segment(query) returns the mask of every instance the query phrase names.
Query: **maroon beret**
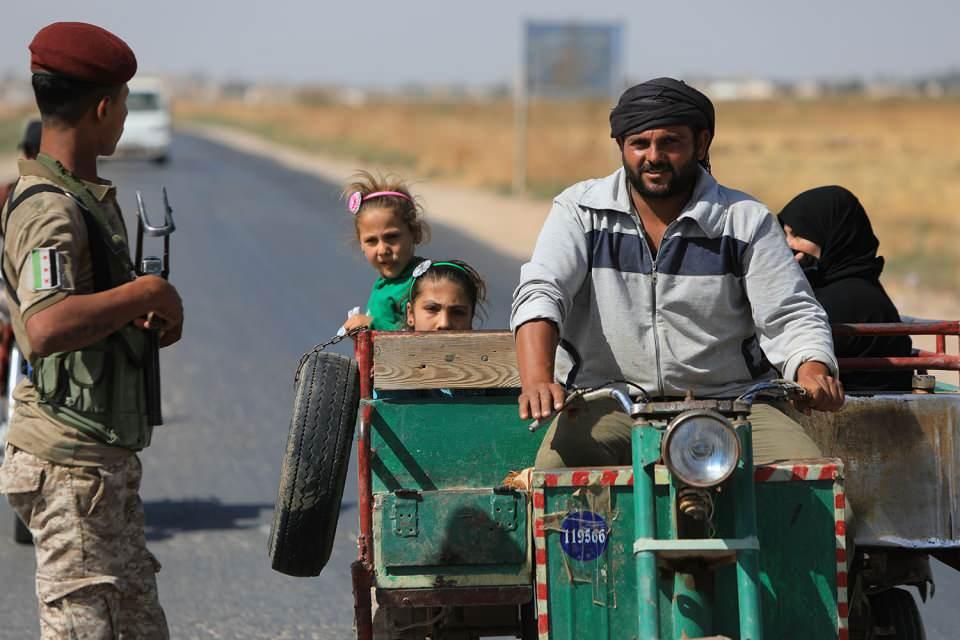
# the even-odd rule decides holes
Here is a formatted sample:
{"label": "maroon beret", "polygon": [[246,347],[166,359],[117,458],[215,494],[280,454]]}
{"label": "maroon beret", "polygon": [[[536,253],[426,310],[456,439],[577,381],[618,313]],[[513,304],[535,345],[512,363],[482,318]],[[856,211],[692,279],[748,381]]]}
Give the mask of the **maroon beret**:
{"label": "maroon beret", "polygon": [[77,22],[58,22],[46,26],[37,33],[29,46],[31,54],[31,70],[35,72],[50,73],[96,84],[107,85],[123,84],[132,78],[138,68],[135,54],[121,38],[98,26]]}

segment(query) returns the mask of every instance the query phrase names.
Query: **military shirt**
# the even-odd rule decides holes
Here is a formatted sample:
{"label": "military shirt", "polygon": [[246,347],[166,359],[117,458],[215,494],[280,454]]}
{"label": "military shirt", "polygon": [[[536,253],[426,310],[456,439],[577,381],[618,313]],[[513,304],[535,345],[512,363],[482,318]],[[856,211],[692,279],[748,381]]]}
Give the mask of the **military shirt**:
{"label": "military shirt", "polygon": [[[19,297],[19,305],[8,299],[13,328],[17,343],[26,358],[32,353],[25,327],[27,321],[32,315],[61,301],[70,295],[94,293],[94,278],[86,226],[80,206],[70,196],[42,191],[23,201],[7,221],[7,201],[3,203],[2,218],[4,229],[3,267]],[[17,403],[7,436],[9,443],[40,458],[61,464],[85,466],[99,466],[118,461],[132,454],[130,450],[101,443],[71,427],[61,423],[40,409],[38,392],[29,380],[23,380],[13,392]],[[99,183],[82,181],[101,205],[112,233],[126,235],[126,230],[116,199],[115,187],[107,181]],[[64,188],[55,174],[34,160],[19,160],[20,178],[15,187],[15,198],[31,185],[48,184]],[[34,266],[38,249],[54,250],[58,255],[59,271],[56,286],[38,286],[38,271]]]}

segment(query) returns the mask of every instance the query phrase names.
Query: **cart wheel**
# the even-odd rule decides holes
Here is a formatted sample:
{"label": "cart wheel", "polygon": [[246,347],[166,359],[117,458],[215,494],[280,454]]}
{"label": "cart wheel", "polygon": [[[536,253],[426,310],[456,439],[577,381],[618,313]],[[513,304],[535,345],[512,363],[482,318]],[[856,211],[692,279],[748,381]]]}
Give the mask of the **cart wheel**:
{"label": "cart wheel", "polygon": [[378,607],[373,611],[372,618],[372,623],[373,629],[372,636],[372,640],[395,640],[391,632],[392,626],[388,610],[386,607]]}
{"label": "cart wheel", "polygon": [[[373,640],[426,640],[431,629],[432,625],[428,622],[429,616],[428,611],[433,614],[433,610],[421,608],[407,607],[400,608],[378,607],[373,616]],[[447,638],[447,634],[438,637]]]}
{"label": "cart wheel", "polygon": [[320,352],[311,354],[301,368],[295,388],[295,399],[268,548],[273,569],[291,576],[306,577],[319,575],[331,554],[348,466],[359,403],[359,374],[356,364],[348,358],[338,354]]}
{"label": "cart wheel", "polygon": [[878,637],[891,638],[898,640],[925,640],[925,633],[922,620],[915,600],[909,591],[898,588],[894,588],[875,595],[871,597],[871,607],[875,616]]}
{"label": "cart wheel", "polygon": [[33,543],[32,533],[18,516],[14,515],[14,541],[19,544],[29,545]]}
{"label": "cart wheel", "polygon": [[535,600],[520,605],[521,636],[522,640],[536,640],[539,636],[539,631]]}

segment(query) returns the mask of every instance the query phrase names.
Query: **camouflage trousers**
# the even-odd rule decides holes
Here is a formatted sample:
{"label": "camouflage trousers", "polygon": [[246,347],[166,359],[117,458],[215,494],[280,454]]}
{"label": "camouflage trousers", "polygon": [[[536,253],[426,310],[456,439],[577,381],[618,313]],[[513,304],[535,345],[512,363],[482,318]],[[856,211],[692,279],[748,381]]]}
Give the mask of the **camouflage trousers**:
{"label": "camouflage trousers", "polygon": [[110,639],[137,640],[169,639],[169,634],[164,613],[159,603],[155,575],[161,566],[146,547],[143,509],[139,494],[141,466],[136,454],[121,462],[101,467],[66,466],[44,460],[7,444],[3,465],[0,469],[0,493],[5,493],[11,505],[29,528],[34,538],[37,566],[36,583],[42,639],[106,640]]}

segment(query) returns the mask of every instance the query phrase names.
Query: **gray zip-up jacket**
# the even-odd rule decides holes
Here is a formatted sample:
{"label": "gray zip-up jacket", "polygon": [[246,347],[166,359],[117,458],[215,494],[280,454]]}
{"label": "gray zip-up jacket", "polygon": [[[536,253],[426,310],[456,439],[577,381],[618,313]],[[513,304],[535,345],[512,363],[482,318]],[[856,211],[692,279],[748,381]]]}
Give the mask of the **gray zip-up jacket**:
{"label": "gray zip-up jacket", "polygon": [[721,187],[711,175],[702,169],[692,197],[678,218],[667,227],[657,255],[653,256],[630,202],[623,168],[605,178],[579,182],[558,196],[540,234],[531,261],[523,266],[512,306],[511,329],[535,319],[551,319],[559,328],[561,340],[556,369],[558,382],[585,388],[620,379],[635,383],[654,396],[681,396],[689,389],[699,396],[728,397],[740,394],[757,381],[782,377],[793,380],[800,364],[815,359],[838,375],[829,321],[787,245],[779,225],[766,207],[744,193]]}

